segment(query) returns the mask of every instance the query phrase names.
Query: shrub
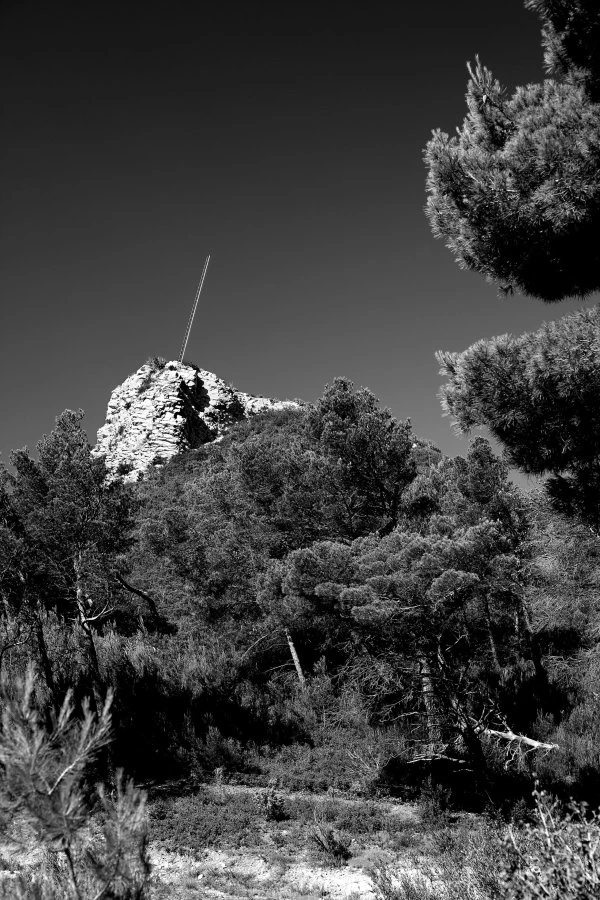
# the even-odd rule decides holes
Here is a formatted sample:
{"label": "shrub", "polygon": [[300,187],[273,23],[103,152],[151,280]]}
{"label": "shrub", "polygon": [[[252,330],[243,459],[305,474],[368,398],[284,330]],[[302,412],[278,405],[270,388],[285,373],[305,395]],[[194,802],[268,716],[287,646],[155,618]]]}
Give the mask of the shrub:
{"label": "shrub", "polygon": [[159,371],[164,368],[167,363],[167,361],[164,357],[160,356],[154,356],[147,359],[146,365],[150,366],[153,371]]}
{"label": "shrub", "polygon": [[265,818],[269,821],[281,821],[286,818],[285,806],[283,797],[277,790],[277,779],[271,779],[268,787],[263,796],[263,803]]}
{"label": "shrub", "polygon": [[397,826],[393,817],[385,814],[374,802],[360,802],[341,809],[335,818],[338,829],[356,835],[371,835],[384,830],[393,831]]}
{"label": "shrub", "polygon": [[368,725],[343,727],[313,725],[310,732],[311,743],[295,743],[284,748],[263,763],[271,776],[275,777],[289,790],[325,791],[331,788],[338,790],[350,790],[361,795],[372,795],[379,789],[387,774],[384,767],[393,759],[401,765],[404,748],[403,739],[396,729],[372,728]]}
{"label": "shrub", "polygon": [[572,803],[565,811],[558,800],[552,798],[545,792],[536,789],[534,796],[536,807],[536,818],[533,824],[524,826],[518,834],[511,829],[505,842],[509,860],[502,874],[502,882],[507,900],[596,900],[600,895],[600,811],[589,815],[586,806]]}
{"label": "shrub", "polygon": [[238,846],[251,844],[256,836],[258,815],[254,796],[240,794],[230,795],[224,803],[222,798],[213,796],[209,791],[203,790],[195,794],[155,802],[150,808],[153,837],[169,850],[180,851],[184,848],[192,850],[200,850],[210,846],[226,844]]}
{"label": "shrub", "polygon": [[390,868],[377,869],[372,875],[377,900],[499,900],[505,896],[498,894],[499,873],[505,859],[505,850],[498,830],[490,823],[485,821],[476,826],[471,821],[451,827],[444,827],[432,833],[432,849],[435,854],[434,862],[425,862],[419,857],[410,858],[411,872],[393,873]]}
{"label": "shrub", "polygon": [[323,854],[327,856],[337,865],[342,865],[349,860],[352,854],[349,848],[350,844],[348,837],[327,823],[324,818],[319,817],[315,809],[314,818],[314,822],[311,829],[311,840]]}
{"label": "shrub", "polygon": [[3,684],[0,698],[3,706],[0,751],[1,794],[4,810],[12,815],[21,814],[32,829],[39,844],[47,851],[45,864],[31,877],[20,876],[3,886],[4,895],[25,900],[84,900],[108,896],[113,900],[141,900],[145,897],[150,870],[147,854],[147,825],[144,795],[117,775],[114,791],[109,795],[102,785],[92,789],[90,783],[98,757],[110,742],[110,696],[97,716],[91,713],[88,703],[84,704],[82,721],[76,721],[71,695],[67,694],[51,731],[45,730],[34,702],[34,677],[30,669],[24,683],[11,692]]}
{"label": "shrub", "polygon": [[398,878],[394,878],[386,868],[374,872],[372,876],[376,900],[438,900],[440,895],[434,892],[426,879],[422,876],[418,875],[411,877],[402,873]]}

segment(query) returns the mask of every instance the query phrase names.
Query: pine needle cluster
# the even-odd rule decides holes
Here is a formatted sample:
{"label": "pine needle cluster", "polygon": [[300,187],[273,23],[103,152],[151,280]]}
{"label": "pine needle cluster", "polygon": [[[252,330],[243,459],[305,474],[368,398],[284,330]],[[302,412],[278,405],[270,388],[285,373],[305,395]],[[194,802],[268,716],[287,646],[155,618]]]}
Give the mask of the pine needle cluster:
{"label": "pine needle cluster", "polygon": [[150,870],[147,854],[147,822],[144,795],[118,773],[112,790],[92,783],[96,765],[111,739],[110,694],[98,715],[93,714],[88,703],[84,703],[82,717],[76,718],[72,695],[68,693],[49,730],[36,707],[34,677],[30,669],[23,683],[16,690],[1,686],[2,730],[0,737],[0,797],[5,818],[27,823],[35,837],[37,847],[45,851],[45,862],[32,877],[9,878],[0,885],[0,896],[17,900],[133,900],[143,900]]}
{"label": "pine needle cluster", "polygon": [[547,490],[556,507],[570,516],[577,516],[594,527],[600,526],[600,471],[598,460],[600,421],[598,414],[598,396],[600,389],[600,310],[596,308],[578,312],[543,326],[537,331],[515,337],[508,335],[478,342],[462,353],[439,352],[437,357],[446,381],[441,393],[443,405],[455,418],[460,429],[467,430],[485,424],[506,449],[510,462],[529,474],[550,475]]}
{"label": "pine needle cluster", "polygon": [[467,116],[454,137],[437,129],[425,149],[428,197],[426,210],[434,235],[443,238],[461,267],[477,271],[505,292],[519,291],[552,303],[571,296],[583,297],[600,288],[600,244],[597,239],[600,218],[600,7],[592,0],[530,0],[525,4],[540,15],[546,63],[551,76],[540,84],[521,85],[512,96],[479,60],[468,67]]}

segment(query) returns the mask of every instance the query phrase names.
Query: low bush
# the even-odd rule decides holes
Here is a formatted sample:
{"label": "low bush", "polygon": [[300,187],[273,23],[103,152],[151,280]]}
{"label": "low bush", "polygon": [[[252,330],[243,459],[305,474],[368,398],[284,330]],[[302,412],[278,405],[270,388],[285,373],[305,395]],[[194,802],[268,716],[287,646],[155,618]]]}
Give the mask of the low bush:
{"label": "low bush", "polygon": [[435,859],[428,864],[416,856],[410,860],[412,872],[396,873],[386,867],[372,873],[376,900],[596,900],[600,895],[600,812],[590,813],[586,805],[569,804],[566,808],[559,800],[536,788],[534,795],[533,821],[500,828],[492,822],[467,822],[451,827],[444,827],[432,833],[431,838]]}
{"label": "low bush", "polygon": [[146,365],[150,366],[153,371],[159,371],[163,369],[166,365],[167,361],[164,357],[160,356],[155,356],[147,358]]}
{"label": "low bush", "polygon": [[312,842],[318,849],[323,854],[336,865],[342,865],[350,859],[352,855],[350,848],[350,837],[338,829],[331,826],[326,820],[322,818],[315,811],[314,821],[311,827],[310,837]]}
{"label": "low bush", "polygon": [[273,779],[264,793],[262,798],[265,817],[268,821],[281,821],[287,817],[284,799],[277,789],[277,782]]}
{"label": "low bush", "polygon": [[309,728],[311,743],[296,743],[282,747],[276,752],[263,754],[260,764],[270,777],[276,777],[288,790],[303,791],[326,791],[330,789],[352,792],[364,796],[375,795],[386,779],[385,767],[397,752],[399,758],[403,752],[402,740],[396,729],[372,728],[364,724],[360,727],[337,728],[332,729],[322,726]]}
{"label": "low bush", "polygon": [[257,826],[261,818],[255,798],[249,794],[238,793],[225,797],[215,796],[207,789],[194,794],[154,802],[150,808],[151,825],[153,838],[168,850],[180,852],[184,849],[199,850],[216,845],[237,847],[252,845],[256,839]]}
{"label": "low bush", "polygon": [[504,843],[508,858],[502,874],[501,882],[506,900],[591,900],[596,900],[600,895],[600,811],[590,814],[586,805],[570,804],[565,810],[557,799],[553,799],[545,792],[536,790],[534,797],[536,805],[535,821],[518,830],[510,829]]}
{"label": "low bush", "polygon": [[371,835],[384,830],[393,830],[395,826],[394,817],[385,814],[375,803],[360,803],[346,806],[341,809],[335,820],[338,828],[354,835]]}

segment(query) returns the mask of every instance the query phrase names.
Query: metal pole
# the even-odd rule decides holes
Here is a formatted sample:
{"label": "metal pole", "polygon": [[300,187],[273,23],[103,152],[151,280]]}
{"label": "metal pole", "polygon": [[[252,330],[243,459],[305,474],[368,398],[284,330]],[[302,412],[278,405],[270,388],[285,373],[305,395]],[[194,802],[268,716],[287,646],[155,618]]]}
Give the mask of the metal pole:
{"label": "metal pole", "polygon": [[203,271],[197,290],[194,302],[187,326],[179,357],[179,363],[182,363],[196,312],[200,296],[210,259],[210,253],[206,259]]}

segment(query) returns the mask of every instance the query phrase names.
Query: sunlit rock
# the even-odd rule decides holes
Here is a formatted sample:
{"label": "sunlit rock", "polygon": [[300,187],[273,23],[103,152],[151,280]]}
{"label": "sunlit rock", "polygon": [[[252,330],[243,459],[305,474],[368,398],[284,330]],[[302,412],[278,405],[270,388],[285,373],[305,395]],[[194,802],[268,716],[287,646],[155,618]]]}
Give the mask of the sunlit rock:
{"label": "sunlit rock", "polygon": [[214,374],[187,363],[152,360],[142,366],[113,391],[108,404],[106,422],[99,430],[95,452],[104,456],[111,475],[129,481],[138,480],[150,467],[163,464],[176,454],[218,439],[237,421],[264,410],[296,406],[296,402],[274,400],[237,391]]}

